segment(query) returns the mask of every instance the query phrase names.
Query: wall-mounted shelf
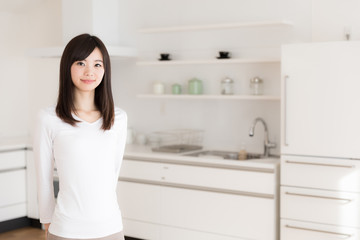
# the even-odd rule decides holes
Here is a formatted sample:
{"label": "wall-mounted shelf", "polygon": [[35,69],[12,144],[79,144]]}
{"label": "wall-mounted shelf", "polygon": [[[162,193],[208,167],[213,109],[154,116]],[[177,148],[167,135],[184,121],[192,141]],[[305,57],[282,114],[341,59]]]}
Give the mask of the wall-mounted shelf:
{"label": "wall-mounted shelf", "polygon": [[202,30],[225,29],[237,28],[252,27],[259,27],[282,26],[292,26],[293,24],[294,23],[288,21],[282,20],[284,21],[258,21],[248,22],[228,23],[218,24],[196,25],[191,25],[175,26],[165,27],[145,28],[137,30],[141,33],[155,33],[172,32],[193,31]]}
{"label": "wall-mounted shelf", "polygon": [[280,62],[280,59],[270,58],[264,58],[242,59],[238,58],[240,59],[213,59],[205,60],[207,59],[201,60],[180,60],[160,61],[138,61],[136,64],[140,66],[148,66],[167,65],[181,65],[202,64],[234,64],[255,63],[273,63]]}
{"label": "wall-mounted shelf", "polygon": [[199,95],[181,94],[177,95],[169,94],[138,94],[137,97],[140,98],[161,99],[213,99],[234,100],[262,100],[275,101],[279,101],[280,97],[278,96],[264,95],[213,95],[207,94]]}
{"label": "wall-mounted shelf", "polygon": [[[60,58],[62,55],[64,48],[64,46],[60,46],[58,47],[34,48],[30,49],[27,51],[27,55],[31,57],[46,58]],[[129,47],[113,46],[107,46],[107,49],[111,58],[119,59],[128,58],[132,58],[137,57],[137,50],[134,48]]]}

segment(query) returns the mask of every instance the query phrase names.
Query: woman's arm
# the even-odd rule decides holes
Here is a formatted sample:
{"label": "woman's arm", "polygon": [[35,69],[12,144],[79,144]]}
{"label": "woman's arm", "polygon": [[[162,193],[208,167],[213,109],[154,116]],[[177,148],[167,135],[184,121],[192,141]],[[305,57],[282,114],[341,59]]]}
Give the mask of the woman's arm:
{"label": "woman's arm", "polygon": [[119,175],[122,162],[125,149],[127,133],[127,116],[126,112],[122,111],[121,110],[120,121],[119,136],[117,146],[117,156],[115,169],[117,176],[116,174],[117,178]]}
{"label": "woman's arm", "polygon": [[37,192],[39,208],[40,222],[42,223],[49,224],[51,220],[55,206],[55,202],[53,182],[54,160],[52,146],[52,141],[50,128],[49,128],[51,119],[48,114],[45,110],[41,110],[38,114],[38,117],[34,134],[33,145],[34,159],[36,172],[37,186]]}

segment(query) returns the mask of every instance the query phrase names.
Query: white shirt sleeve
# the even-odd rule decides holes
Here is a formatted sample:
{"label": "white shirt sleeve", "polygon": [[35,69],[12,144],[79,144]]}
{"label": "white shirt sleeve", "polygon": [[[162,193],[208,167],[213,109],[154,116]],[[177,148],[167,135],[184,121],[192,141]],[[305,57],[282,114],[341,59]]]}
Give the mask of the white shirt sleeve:
{"label": "white shirt sleeve", "polygon": [[119,129],[119,136],[117,146],[116,165],[115,164],[116,176],[119,176],[121,166],[125,149],[127,133],[127,116],[126,112],[122,112],[122,115],[120,121],[121,121],[121,125]]}
{"label": "white shirt sleeve", "polygon": [[55,206],[55,202],[53,182],[54,162],[52,143],[51,132],[49,128],[49,116],[45,110],[41,110],[38,115],[35,132],[34,134],[33,145],[34,158],[36,171],[37,189],[37,193],[39,209],[40,221],[42,223],[50,223],[51,221]]}

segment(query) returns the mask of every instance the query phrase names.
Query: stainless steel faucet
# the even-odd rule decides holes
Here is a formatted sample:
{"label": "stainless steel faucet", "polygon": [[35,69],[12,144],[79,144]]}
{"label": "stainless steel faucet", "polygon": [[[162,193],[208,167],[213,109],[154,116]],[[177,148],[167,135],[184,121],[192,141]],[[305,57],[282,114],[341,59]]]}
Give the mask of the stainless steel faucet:
{"label": "stainless steel faucet", "polygon": [[262,122],[264,126],[265,135],[264,138],[264,157],[269,157],[270,148],[275,148],[277,144],[269,141],[268,132],[267,124],[265,122],[262,118],[256,118],[253,122],[253,123],[250,129],[249,134],[250,137],[254,136],[254,132],[257,122]]}

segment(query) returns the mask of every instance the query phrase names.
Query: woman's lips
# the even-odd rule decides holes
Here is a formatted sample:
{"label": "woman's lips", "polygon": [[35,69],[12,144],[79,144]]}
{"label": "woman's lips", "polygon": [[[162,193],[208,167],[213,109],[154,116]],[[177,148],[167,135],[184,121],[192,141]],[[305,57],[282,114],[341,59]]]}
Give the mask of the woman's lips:
{"label": "woman's lips", "polygon": [[95,80],[91,80],[81,79],[81,81],[87,84],[91,84],[91,83],[95,82]]}

